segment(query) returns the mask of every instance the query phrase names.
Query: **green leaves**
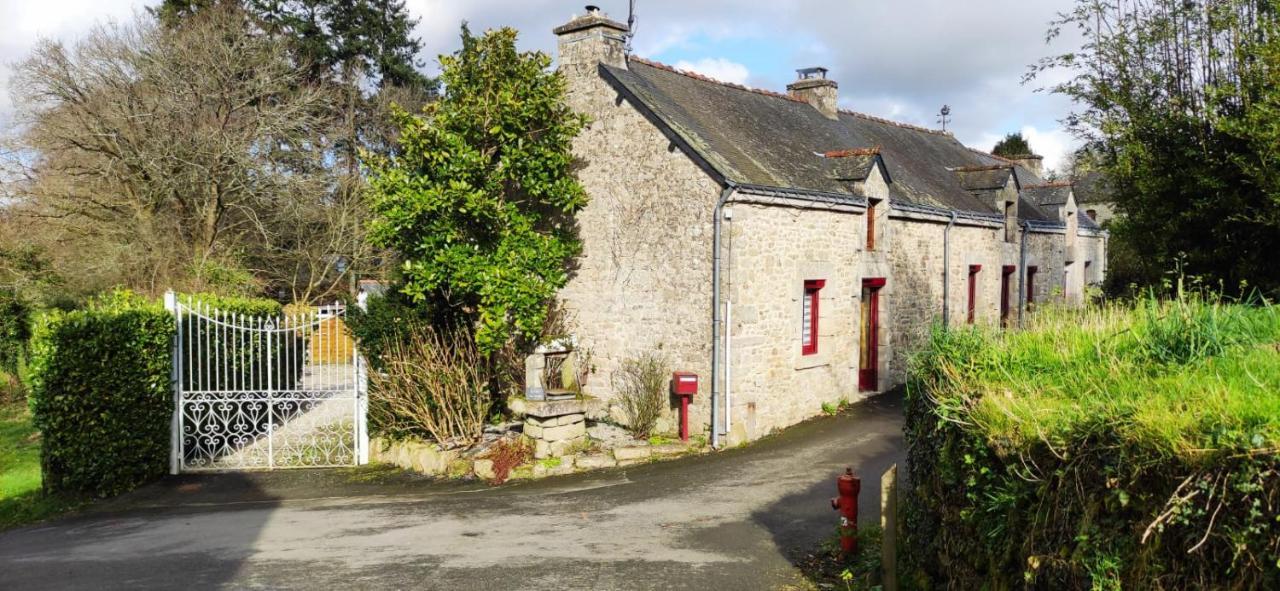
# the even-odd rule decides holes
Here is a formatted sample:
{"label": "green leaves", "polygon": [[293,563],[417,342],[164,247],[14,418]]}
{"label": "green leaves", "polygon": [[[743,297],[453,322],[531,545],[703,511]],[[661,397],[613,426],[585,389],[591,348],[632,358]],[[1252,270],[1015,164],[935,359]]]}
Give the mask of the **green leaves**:
{"label": "green leaves", "polygon": [[173,317],[160,306],[125,294],[103,299],[88,309],[65,313],[52,312],[37,323],[32,345],[32,390],[30,398],[35,424],[42,434],[42,469],[46,491],[81,492],[104,497],[129,490],[166,472],[168,464],[170,420],[173,410],[170,376]]}
{"label": "green leaves", "polygon": [[587,121],[564,105],[565,83],[559,73],[549,72],[550,58],[539,52],[516,52],[516,31],[505,27],[475,38],[464,25],[461,51],[440,58],[445,94],[418,115],[398,114],[401,154],[390,158],[368,158],[371,206],[376,215],[371,234],[376,245],[395,250],[403,259],[404,294],[433,309],[451,311],[454,317],[475,325],[477,342],[485,352],[495,351],[512,337],[537,337],[544,321],[546,304],[567,280],[567,262],[580,251],[571,219],[587,202],[586,193],[571,173],[571,142]]}

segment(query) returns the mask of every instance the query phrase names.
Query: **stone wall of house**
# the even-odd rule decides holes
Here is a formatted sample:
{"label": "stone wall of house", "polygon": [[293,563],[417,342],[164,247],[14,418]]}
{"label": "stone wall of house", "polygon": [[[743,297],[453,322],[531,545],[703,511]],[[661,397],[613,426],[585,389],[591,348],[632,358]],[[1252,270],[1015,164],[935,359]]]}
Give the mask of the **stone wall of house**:
{"label": "stone wall of house", "polygon": [[[728,325],[731,408],[730,441],[754,439],[819,414],[823,405],[857,397],[859,295],[862,276],[859,264],[865,240],[865,215],[811,208],[743,203],[732,204],[733,220],[726,223],[726,290],[732,318]],[[801,348],[804,283],[810,280],[826,281],[819,293],[817,353],[804,355]]]}
{"label": "stone wall of house", "polygon": [[[877,172],[857,189],[877,200],[875,250],[866,249],[866,210],[765,201],[740,194],[730,206],[734,215],[724,225],[722,289],[728,304],[726,316],[731,425],[729,441],[754,439],[821,413],[822,405],[858,397],[859,332],[863,278],[882,278],[879,390],[904,381],[909,355],[920,347],[942,314],[945,219],[891,213],[888,187]],[[561,69],[568,82],[570,107],[592,118],[590,126],[574,141],[580,178],[592,201],[577,217],[583,250],[560,297],[571,330],[595,367],[585,386],[589,393],[609,401],[614,398],[613,376],[624,361],[650,351],[660,351],[675,369],[695,372],[703,378],[691,412],[693,432],[706,432],[710,422],[712,214],[722,187],[648,118],[599,75],[599,61],[621,66],[621,39],[607,26],[561,34]],[[946,303],[953,327],[967,321],[969,267],[977,264],[976,323],[999,323],[1003,268],[1019,266],[1021,231],[1009,232],[1005,223],[963,221],[951,229],[950,290]],[[1027,237],[1027,264],[1038,268],[1033,287],[1037,303],[1083,291],[1084,284],[1102,278],[1105,238],[1068,232],[1032,232]],[[804,356],[801,350],[801,312],[804,281],[816,279],[826,282],[820,294],[818,353]],[[1010,321],[1016,321],[1020,290],[1016,271],[1009,279]],[[662,431],[675,429],[668,412]],[[1016,199],[1016,194],[1000,196],[1003,204]]]}
{"label": "stone wall of house", "polygon": [[[568,81],[570,107],[592,118],[589,127],[575,140],[574,149],[581,166],[577,176],[592,200],[577,217],[583,251],[560,298],[579,346],[590,353],[595,372],[589,376],[584,388],[592,395],[612,400],[614,372],[624,361],[649,351],[660,351],[676,370],[694,371],[702,378],[701,390],[690,411],[694,433],[705,430],[710,420],[709,385],[711,350],[710,326],[712,214],[720,189],[718,184],[599,76],[594,60],[621,54],[592,44],[615,44],[619,41],[600,36],[598,30],[574,33],[571,43],[560,50],[570,57],[561,67]],[[668,416],[661,426],[669,433],[675,426]]]}

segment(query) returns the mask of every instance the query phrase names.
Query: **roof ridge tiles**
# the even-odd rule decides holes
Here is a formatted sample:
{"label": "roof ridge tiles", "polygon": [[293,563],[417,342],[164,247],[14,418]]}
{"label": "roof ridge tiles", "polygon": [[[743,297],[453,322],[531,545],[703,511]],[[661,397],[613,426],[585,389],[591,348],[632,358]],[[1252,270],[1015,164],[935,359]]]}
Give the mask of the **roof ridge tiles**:
{"label": "roof ridge tiles", "polygon": [[802,99],[785,94],[763,89],[755,88],[716,79],[694,72],[680,69],[663,63],[634,56],[629,56],[628,60],[640,63],[658,69],[681,75],[693,79],[708,82],[735,89],[754,93],[775,98],[780,98],[799,103],[807,103]]}
{"label": "roof ridge tiles", "polygon": [[871,121],[894,126],[905,129],[923,132],[941,136],[953,137],[953,135],[949,132],[896,121],[847,109],[838,109],[839,113],[862,118]]}
{"label": "roof ridge tiles", "polygon": [[[652,60],[629,55],[628,60],[697,80],[713,83],[726,87],[775,98],[779,98],[794,102],[808,104],[805,100],[784,93],[737,84],[716,79],[694,72],[680,69],[673,66]],[[895,121],[847,109],[838,109],[839,113],[861,118],[871,121],[895,126],[900,128],[952,137],[954,136],[949,132]]]}
{"label": "roof ridge tiles", "polygon": [[1073,187],[1075,182],[1069,181],[1054,181],[1052,182],[1047,182],[1039,184],[1028,185],[1023,188],[1035,189],[1038,188],[1052,188]]}
{"label": "roof ridge tiles", "polygon": [[1019,165],[1017,161],[977,149],[972,147],[966,146],[966,149],[976,154],[996,159],[1011,165]]}

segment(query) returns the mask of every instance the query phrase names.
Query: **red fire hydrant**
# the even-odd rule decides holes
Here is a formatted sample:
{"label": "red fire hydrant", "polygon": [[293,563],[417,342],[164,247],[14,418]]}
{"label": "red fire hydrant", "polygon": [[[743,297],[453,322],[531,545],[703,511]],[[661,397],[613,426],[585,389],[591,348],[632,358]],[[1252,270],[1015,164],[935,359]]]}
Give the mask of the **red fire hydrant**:
{"label": "red fire hydrant", "polygon": [[841,552],[847,558],[857,552],[858,497],[861,486],[860,479],[854,476],[852,468],[848,467],[843,475],[839,476],[837,480],[838,497],[831,499],[832,508],[839,511],[841,515],[839,530],[840,536]]}

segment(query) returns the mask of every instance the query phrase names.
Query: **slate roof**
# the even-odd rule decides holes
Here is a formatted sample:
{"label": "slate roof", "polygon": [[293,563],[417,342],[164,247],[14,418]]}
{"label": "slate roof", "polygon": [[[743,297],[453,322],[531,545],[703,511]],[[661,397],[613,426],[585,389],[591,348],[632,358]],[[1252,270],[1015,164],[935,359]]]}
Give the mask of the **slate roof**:
{"label": "slate roof", "polygon": [[[993,185],[1002,176],[1005,181],[1014,173],[1021,185],[1043,184],[1043,179],[1013,162],[967,148],[950,134],[842,110],[833,121],[805,102],[787,95],[729,84],[633,57],[625,69],[601,65],[602,76],[671,132],[715,172],[734,183],[830,193],[851,193],[845,176],[869,175],[874,151],[891,178],[891,198],[910,205],[981,214],[998,214],[993,204],[975,195],[966,186]],[[1050,221],[1057,220],[1024,198],[1018,207],[1023,218]],[[984,169],[967,180],[957,169]],[[827,157],[845,151],[842,158]]]}
{"label": "slate roof", "polygon": [[1036,204],[1040,206],[1061,206],[1067,204],[1072,191],[1072,185],[1069,183],[1050,183],[1046,184],[1023,187],[1023,195]]}
{"label": "slate roof", "polygon": [[1100,172],[1090,172],[1075,178],[1075,196],[1078,204],[1095,203],[1110,203],[1114,201],[1111,188],[1105,176]]}
{"label": "slate roof", "polygon": [[954,169],[962,188],[968,191],[988,191],[1004,189],[1015,174],[1013,165],[985,165],[981,166],[962,167]]}

